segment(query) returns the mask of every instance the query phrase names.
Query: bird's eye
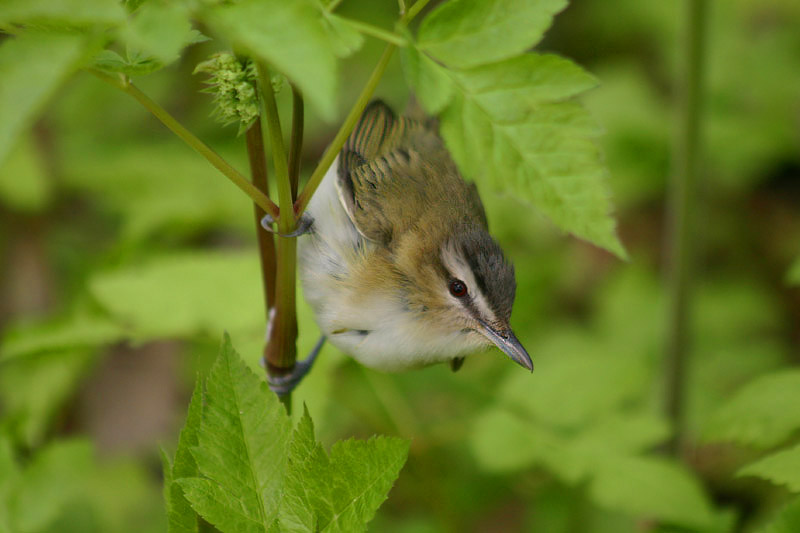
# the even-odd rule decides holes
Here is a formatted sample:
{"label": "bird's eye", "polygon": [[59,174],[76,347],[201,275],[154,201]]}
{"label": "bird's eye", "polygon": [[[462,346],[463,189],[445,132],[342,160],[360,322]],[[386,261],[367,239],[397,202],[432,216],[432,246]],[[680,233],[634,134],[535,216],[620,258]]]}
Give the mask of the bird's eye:
{"label": "bird's eye", "polygon": [[457,279],[452,279],[449,284],[449,290],[452,295],[458,298],[463,297],[467,295],[467,288],[466,284],[462,281]]}

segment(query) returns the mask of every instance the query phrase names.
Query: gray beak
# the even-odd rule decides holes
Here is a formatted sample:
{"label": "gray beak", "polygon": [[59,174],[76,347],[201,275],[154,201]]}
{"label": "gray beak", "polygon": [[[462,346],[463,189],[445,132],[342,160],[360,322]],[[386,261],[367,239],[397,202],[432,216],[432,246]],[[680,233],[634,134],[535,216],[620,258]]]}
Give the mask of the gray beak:
{"label": "gray beak", "polygon": [[485,322],[481,321],[483,328],[482,333],[515,362],[532,372],[533,370],[533,363],[528,353],[514,334],[510,328],[501,330],[493,328]]}

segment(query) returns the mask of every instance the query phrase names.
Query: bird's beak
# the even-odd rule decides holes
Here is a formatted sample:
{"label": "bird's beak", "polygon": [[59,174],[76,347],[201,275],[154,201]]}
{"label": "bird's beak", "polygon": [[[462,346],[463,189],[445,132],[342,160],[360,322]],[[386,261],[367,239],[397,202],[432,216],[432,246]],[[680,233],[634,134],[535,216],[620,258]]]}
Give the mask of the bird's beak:
{"label": "bird's beak", "polygon": [[532,372],[533,370],[533,363],[529,355],[525,349],[509,327],[500,329],[491,326],[485,322],[481,321],[483,328],[483,334],[515,362]]}

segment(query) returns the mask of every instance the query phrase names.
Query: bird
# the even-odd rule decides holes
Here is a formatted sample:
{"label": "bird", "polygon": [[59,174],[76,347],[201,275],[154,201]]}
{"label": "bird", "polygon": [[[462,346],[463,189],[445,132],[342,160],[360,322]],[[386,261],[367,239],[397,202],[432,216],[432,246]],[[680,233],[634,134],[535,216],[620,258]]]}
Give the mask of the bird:
{"label": "bird", "polygon": [[298,243],[298,270],[305,297],[323,334],[310,356],[297,364],[293,374],[271,379],[270,384],[279,395],[289,393],[309,370],[325,339],[367,367],[391,373],[447,362],[457,371],[466,356],[494,345],[520,366],[533,371],[533,362],[509,325],[516,289],[514,267],[489,233],[486,214],[475,184],[465,181],[441,138],[434,118],[396,115],[384,101],[374,100],[365,108],[358,123],[312,197],[299,225],[303,228]]}

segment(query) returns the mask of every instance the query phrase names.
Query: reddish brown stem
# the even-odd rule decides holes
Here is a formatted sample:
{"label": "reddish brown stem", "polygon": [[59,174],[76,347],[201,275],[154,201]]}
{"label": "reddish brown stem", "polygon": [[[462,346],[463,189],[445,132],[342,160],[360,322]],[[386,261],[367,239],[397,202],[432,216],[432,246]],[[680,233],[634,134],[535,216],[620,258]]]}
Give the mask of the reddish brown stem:
{"label": "reddish brown stem", "polygon": [[[266,213],[261,207],[254,203],[255,224],[259,250],[265,306],[267,320],[269,320],[270,312],[275,304],[276,266],[276,249],[273,235],[261,228],[261,221]],[[269,196],[267,168],[261,123],[257,119],[246,133],[246,139],[252,183],[265,195]]]}

